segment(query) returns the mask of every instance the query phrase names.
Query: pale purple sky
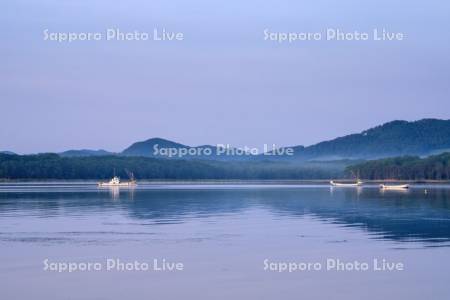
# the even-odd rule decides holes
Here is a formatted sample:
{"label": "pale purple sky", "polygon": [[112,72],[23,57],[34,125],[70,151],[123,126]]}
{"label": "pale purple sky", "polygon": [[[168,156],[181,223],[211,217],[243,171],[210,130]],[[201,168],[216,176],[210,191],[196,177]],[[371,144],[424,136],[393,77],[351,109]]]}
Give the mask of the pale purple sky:
{"label": "pale purple sky", "polygon": [[[261,147],[264,143],[282,146],[307,145],[346,134],[357,132],[394,119],[450,118],[450,4],[446,1],[387,1],[327,0],[305,1],[275,0],[262,1],[166,0],[147,1],[129,0],[119,5],[111,1],[7,0],[2,2],[0,13],[0,149],[26,153],[86,148],[120,151],[136,141],[160,137],[191,145],[226,143],[237,146]],[[374,28],[384,28],[406,34],[406,40],[386,42],[364,41],[355,42],[317,41],[278,44],[264,40],[263,29],[288,32],[315,31],[322,32],[328,28],[340,28],[346,31],[370,31]],[[43,29],[53,32],[102,32],[111,26],[126,30],[152,31],[155,27],[184,33],[186,40],[175,42],[136,41],[121,42],[101,41],[62,43],[43,41]]]}

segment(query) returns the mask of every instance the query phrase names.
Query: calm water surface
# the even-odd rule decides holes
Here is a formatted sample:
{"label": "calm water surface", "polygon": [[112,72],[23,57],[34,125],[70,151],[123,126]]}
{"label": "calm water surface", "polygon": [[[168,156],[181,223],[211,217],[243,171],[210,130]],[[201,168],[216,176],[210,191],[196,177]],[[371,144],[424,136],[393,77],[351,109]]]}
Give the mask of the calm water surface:
{"label": "calm water surface", "polygon": [[[134,189],[101,189],[89,184],[29,184],[0,184],[0,290],[2,299],[307,299],[424,299],[450,299],[448,276],[450,268],[450,189],[445,186],[418,186],[406,192],[396,191],[381,192],[377,187],[331,189],[327,186],[289,185],[141,185]],[[99,271],[56,272],[44,270],[44,259],[53,262],[100,262],[105,266],[106,259],[119,259],[125,262],[182,262],[184,269],[180,271]],[[265,262],[319,263],[324,267],[320,270],[285,272],[265,270]],[[366,262],[371,265],[368,271],[326,270],[326,259],[345,262]],[[404,264],[404,271],[373,271],[373,259]]]}

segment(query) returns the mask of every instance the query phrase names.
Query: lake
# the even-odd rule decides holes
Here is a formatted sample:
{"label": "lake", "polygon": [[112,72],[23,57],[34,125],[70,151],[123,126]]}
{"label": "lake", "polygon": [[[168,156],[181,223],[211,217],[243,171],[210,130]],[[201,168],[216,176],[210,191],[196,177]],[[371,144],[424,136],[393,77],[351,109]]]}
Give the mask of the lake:
{"label": "lake", "polygon": [[450,299],[448,277],[450,266],[450,187],[442,185],[418,185],[407,191],[381,191],[375,186],[359,188],[331,188],[325,185],[229,184],[216,185],[198,184],[142,184],[133,189],[99,188],[89,183],[0,183],[0,287],[2,299],[280,299]]}

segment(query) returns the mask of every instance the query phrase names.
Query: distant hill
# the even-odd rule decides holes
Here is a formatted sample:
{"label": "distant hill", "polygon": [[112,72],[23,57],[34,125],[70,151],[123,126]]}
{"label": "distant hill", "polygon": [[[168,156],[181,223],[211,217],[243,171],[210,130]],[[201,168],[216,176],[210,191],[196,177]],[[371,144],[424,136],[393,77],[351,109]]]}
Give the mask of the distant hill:
{"label": "distant hill", "polygon": [[188,148],[189,146],[174,142],[165,139],[159,138],[152,138],[147,140],[134,143],[130,146],[121,152],[120,154],[126,156],[134,156],[153,157],[157,157],[161,155],[155,154],[155,150],[154,148],[156,145],[159,149],[163,148],[167,149],[168,148],[178,149],[183,148]]}
{"label": "distant hill", "polygon": [[308,147],[298,146],[294,147],[294,157],[283,157],[283,159],[306,160],[320,160],[357,159],[372,159],[397,156],[410,155],[425,156],[445,152],[450,149],[450,120],[426,119],[412,122],[402,121],[393,121],[364,131],[360,133],[348,135],[331,140],[322,142]]}
{"label": "distant hill", "polygon": [[16,155],[16,153],[9,151],[0,151],[0,154],[3,154]]}
{"label": "distant hill", "polygon": [[[401,121],[394,121],[354,134],[347,135],[306,147],[302,146],[293,146],[294,156],[282,155],[238,155],[234,148],[226,154],[215,146],[208,145],[196,146],[190,146],[161,138],[154,138],[134,143],[120,153],[114,153],[103,150],[71,150],[60,153],[61,156],[74,157],[115,155],[122,156],[137,156],[158,158],[206,160],[235,161],[252,160],[256,161],[267,160],[279,160],[300,162],[309,161],[326,161],[374,159],[407,155],[424,156],[434,155],[450,151],[450,120],[424,119],[415,122]],[[166,151],[175,151],[176,155],[172,155]],[[186,151],[183,155],[179,156],[180,151]],[[161,151],[155,153],[155,147]]]}
{"label": "distant hill", "polygon": [[248,155],[234,155],[232,150],[230,155],[227,154],[218,147],[209,145],[193,146],[185,145],[161,138],[152,138],[145,141],[137,142],[133,144],[120,153],[121,155],[128,156],[137,156],[159,158],[184,159],[207,160],[246,160],[251,157]]}
{"label": "distant hill", "polygon": [[99,156],[114,155],[114,153],[103,150],[102,149],[98,150],[80,149],[82,150],[70,150],[59,153],[60,156],[65,157],[80,157],[95,156]]}

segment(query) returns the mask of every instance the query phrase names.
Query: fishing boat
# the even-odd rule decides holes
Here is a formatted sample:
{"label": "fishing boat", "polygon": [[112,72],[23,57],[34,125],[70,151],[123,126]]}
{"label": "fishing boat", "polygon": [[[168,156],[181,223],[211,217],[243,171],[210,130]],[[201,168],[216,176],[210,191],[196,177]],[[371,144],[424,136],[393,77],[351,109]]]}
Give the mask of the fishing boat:
{"label": "fishing boat", "polygon": [[381,184],[380,187],[383,190],[405,190],[409,188],[409,186],[408,184],[396,185],[389,185]]}
{"label": "fishing boat", "polygon": [[354,183],[339,183],[332,180],[330,182],[331,186],[340,187],[357,187],[362,185],[363,183],[362,181],[358,180]]}
{"label": "fishing boat", "polygon": [[112,186],[113,187],[120,186],[127,187],[132,186],[136,186],[137,184],[135,180],[125,181],[127,182],[122,182],[119,177],[115,176],[108,182],[99,182],[98,185],[100,187],[108,187]]}
{"label": "fishing boat", "polygon": [[138,185],[135,179],[133,173],[126,170],[127,173],[130,178],[130,180],[128,181],[121,181],[119,177],[115,175],[115,169],[114,171],[114,175],[112,179],[108,182],[99,182],[98,185],[100,187],[130,187]]}

